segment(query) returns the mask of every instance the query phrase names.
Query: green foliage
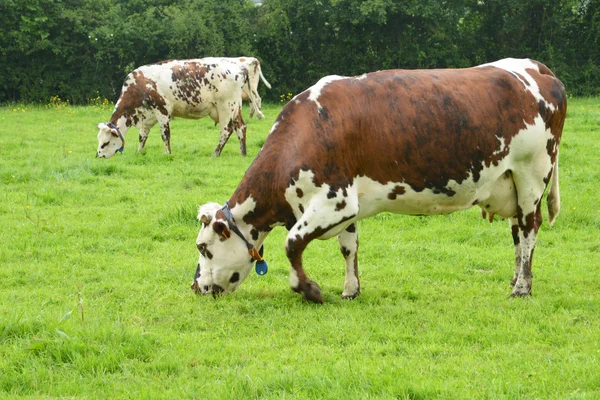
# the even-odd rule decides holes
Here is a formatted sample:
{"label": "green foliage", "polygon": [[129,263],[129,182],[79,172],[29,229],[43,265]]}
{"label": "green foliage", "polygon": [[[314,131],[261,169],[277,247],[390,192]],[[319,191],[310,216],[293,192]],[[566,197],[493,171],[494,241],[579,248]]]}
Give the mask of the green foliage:
{"label": "green foliage", "polygon": [[510,300],[513,248],[507,221],[483,221],[477,208],[444,216],[412,217],[384,213],[359,222],[362,296],[353,301],[340,300],[345,267],[335,239],[312,242],[304,254],[305,271],[322,286],[326,302],[323,306],[307,303],[289,289],[289,263],[284,251],[286,228],[276,226],[264,245],[270,273],[262,277],[252,274],[235,293],[217,299],[196,296],[189,290],[198,255],[195,242],[200,224],[194,219],[198,205],[211,201],[222,203],[229,198],[267,136],[282,105],[264,104],[265,119],[248,121],[248,157],[240,157],[236,139],[232,137],[219,158],[210,158],[219,134],[211,120],[173,120],[172,125],[172,155],[165,155],[158,128],[152,130],[144,154],[136,154],[135,129],[129,132],[124,153],[107,160],[95,158],[97,123],[106,120],[111,110],[69,105],[0,107],[0,124],[11,127],[11,134],[0,135],[0,223],[4,233],[0,253],[0,398],[25,398],[371,399],[597,399],[600,395],[598,330],[600,326],[600,206],[598,202],[600,137],[600,98],[571,98],[560,153],[561,212],[553,228],[542,224],[534,261],[534,297]]}
{"label": "green foliage", "polygon": [[122,82],[127,73],[138,66],[166,59],[250,55],[260,58],[265,74],[276,89],[269,92],[261,85],[261,94],[272,101],[278,101],[278,93],[299,93],[327,74],[356,75],[380,69],[466,67],[507,57],[530,57],[545,63],[563,80],[570,92],[580,95],[600,94],[600,16],[600,2],[585,0],[409,0],[264,0],[260,7],[247,0],[119,0],[3,0],[0,5],[3,21],[0,30],[0,102],[46,103],[51,96],[58,96],[75,104],[87,104],[88,100],[97,96],[114,101],[118,97]]}

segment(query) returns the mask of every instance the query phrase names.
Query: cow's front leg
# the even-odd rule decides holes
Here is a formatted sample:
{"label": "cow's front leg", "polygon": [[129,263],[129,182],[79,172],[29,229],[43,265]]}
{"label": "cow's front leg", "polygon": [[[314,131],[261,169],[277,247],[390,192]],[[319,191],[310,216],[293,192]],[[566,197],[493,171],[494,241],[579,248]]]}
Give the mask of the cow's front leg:
{"label": "cow's front leg", "polygon": [[234,127],[232,121],[230,120],[225,121],[225,124],[220,118],[219,122],[220,128],[220,137],[219,142],[212,155],[212,157],[216,157],[220,156],[223,148],[227,142],[233,131]]}
{"label": "cow's front leg", "polygon": [[293,291],[303,294],[306,300],[317,303],[323,303],[320,286],[315,282],[309,279],[303,269],[302,262],[302,254],[307,245],[309,240],[303,238],[299,235],[293,236],[288,235],[286,247],[286,254],[291,263],[290,278],[290,284]]}
{"label": "cow's front leg", "polygon": [[246,125],[244,124],[243,126],[237,129],[236,130],[236,134],[238,137],[240,144],[240,153],[243,157],[247,155],[246,144]]}
{"label": "cow's front leg", "polygon": [[165,153],[167,154],[171,154],[170,137],[171,137],[170,128],[170,120],[166,118],[164,118],[160,120],[159,121],[161,129],[161,134],[163,141],[165,145]]}
{"label": "cow's front leg", "polygon": [[240,153],[242,156],[246,156],[246,134],[247,126],[243,120],[242,111],[242,105],[240,102],[238,112],[234,117],[232,123],[235,128],[238,139],[240,143]]}
{"label": "cow's front leg", "polygon": [[340,248],[340,250],[345,259],[346,268],[345,269],[345,278],[344,289],[342,295],[342,299],[353,299],[360,295],[360,285],[358,273],[358,261],[357,257],[358,245],[358,235],[355,222],[346,228],[343,232],[338,235],[338,241]]}
{"label": "cow's front leg", "polygon": [[144,127],[141,127],[139,133],[139,141],[138,152],[141,152],[145,146],[148,137],[149,131],[149,130]]}

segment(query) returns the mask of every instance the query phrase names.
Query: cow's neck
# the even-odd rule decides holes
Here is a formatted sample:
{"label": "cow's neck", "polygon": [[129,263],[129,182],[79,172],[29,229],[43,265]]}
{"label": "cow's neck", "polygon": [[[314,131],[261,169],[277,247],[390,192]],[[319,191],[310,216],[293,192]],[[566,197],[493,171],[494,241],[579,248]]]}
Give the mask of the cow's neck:
{"label": "cow's neck", "polygon": [[125,136],[129,128],[132,125],[131,120],[132,122],[131,116],[129,116],[117,108],[113,113],[109,122],[117,126],[123,136]]}
{"label": "cow's neck", "polygon": [[291,208],[285,198],[286,179],[281,170],[277,168],[278,160],[267,156],[261,152],[249,168],[241,182],[229,201],[235,219],[244,222],[260,232],[269,232],[274,226],[283,225],[290,228],[296,221]]}

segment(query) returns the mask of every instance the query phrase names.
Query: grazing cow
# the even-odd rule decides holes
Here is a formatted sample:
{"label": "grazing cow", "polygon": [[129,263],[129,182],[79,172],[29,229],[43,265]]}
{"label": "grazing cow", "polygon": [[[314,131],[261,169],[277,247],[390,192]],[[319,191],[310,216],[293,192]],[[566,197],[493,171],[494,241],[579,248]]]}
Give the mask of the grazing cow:
{"label": "grazing cow", "polygon": [[200,60],[172,60],[139,67],[128,75],[123,85],[121,95],[115,106],[110,122],[99,124],[97,156],[108,158],[123,150],[127,131],[133,125],[139,129],[139,152],[144,148],[150,130],[158,121],[167,153],[171,154],[170,139],[170,120],[174,117],[198,119],[208,115],[220,126],[220,141],[212,156],[219,156],[223,147],[234,130],[238,136],[241,154],[246,156],[246,125],[241,115],[242,94],[243,90],[248,91],[251,103],[256,103],[250,88],[248,72],[244,66],[224,62],[208,64]]}
{"label": "grazing cow", "polygon": [[[246,68],[248,72],[250,89],[253,96],[258,107],[257,111],[251,101],[250,104],[250,110],[249,117],[252,118],[256,110],[257,113],[257,118],[262,120],[263,116],[261,109],[262,101],[258,93],[258,86],[260,78],[269,90],[271,86],[262,73],[259,59],[252,57],[222,58],[214,57],[202,58],[202,60],[207,63],[229,62],[238,64]],[[249,92],[248,94],[244,88],[242,99],[245,100],[250,100]]]}
{"label": "grazing cow", "polygon": [[254,261],[263,259],[257,251],[273,227],[280,225],[287,226],[286,253],[291,264],[290,283],[293,290],[303,294],[308,301],[323,302],[319,286],[308,278],[302,263],[302,252],[312,240],[337,236],[346,264],[346,275],[342,298],[353,298],[360,294],[357,256],[358,240],[356,221],[385,211],[413,215],[429,215],[449,213],[477,205],[488,213],[510,219],[515,248],[515,264],[512,296],[530,296],[532,284],[531,262],[538,230],[542,221],[541,200],[547,185],[552,181],[548,196],[549,223],[553,223],[559,211],[558,152],[567,106],[564,86],[544,64],[527,59],[506,59],[467,69],[379,71],[356,77],[328,76],[294,98],[282,109],[263,147],[229,200],[222,207],[214,202],[200,207],[198,216],[203,224],[196,241],[201,256],[192,288],[202,294],[232,292],[247,277]]}

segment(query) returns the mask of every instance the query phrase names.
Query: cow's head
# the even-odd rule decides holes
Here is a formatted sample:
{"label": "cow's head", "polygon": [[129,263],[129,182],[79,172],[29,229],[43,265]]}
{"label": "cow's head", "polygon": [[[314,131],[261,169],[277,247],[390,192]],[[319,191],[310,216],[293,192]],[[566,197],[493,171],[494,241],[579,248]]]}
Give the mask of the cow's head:
{"label": "cow's head", "polygon": [[122,152],[124,148],[125,142],[123,137],[118,127],[110,122],[108,124],[100,123],[98,126],[99,131],[98,136],[98,144],[97,157],[106,158],[110,158],[118,152]]}
{"label": "cow's head", "polygon": [[257,257],[251,255],[253,249],[256,254],[254,247],[249,250],[250,245],[241,233],[237,234],[231,229],[227,219],[231,217],[225,215],[221,206],[216,203],[210,203],[200,206],[198,218],[203,223],[196,241],[196,245],[200,253],[196,274],[191,288],[198,294],[216,294],[232,292],[247,278]]}

